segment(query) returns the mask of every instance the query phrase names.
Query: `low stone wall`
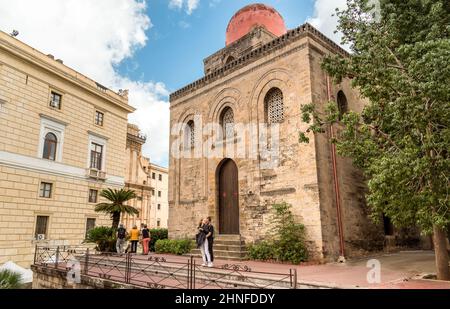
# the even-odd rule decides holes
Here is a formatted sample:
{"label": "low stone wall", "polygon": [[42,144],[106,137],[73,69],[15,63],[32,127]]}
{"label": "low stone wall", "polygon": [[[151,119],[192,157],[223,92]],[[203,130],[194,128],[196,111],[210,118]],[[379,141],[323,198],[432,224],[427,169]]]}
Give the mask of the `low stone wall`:
{"label": "low stone wall", "polygon": [[59,269],[55,269],[33,265],[31,267],[33,274],[33,278],[32,289],[140,289],[139,287],[127,284],[115,282],[110,280],[100,278],[96,278],[84,275],[81,275],[80,283],[69,283],[67,280],[67,271]]}

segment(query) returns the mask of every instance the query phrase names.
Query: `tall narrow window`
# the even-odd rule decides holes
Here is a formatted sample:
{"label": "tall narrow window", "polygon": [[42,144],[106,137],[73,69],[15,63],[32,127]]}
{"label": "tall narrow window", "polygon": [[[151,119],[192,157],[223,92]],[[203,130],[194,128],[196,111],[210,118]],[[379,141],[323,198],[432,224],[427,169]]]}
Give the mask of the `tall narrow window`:
{"label": "tall narrow window", "polygon": [[53,185],[52,183],[42,182],[41,181],[40,188],[39,197],[44,198],[51,198],[52,196],[52,191]]}
{"label": "tall narrow window", "polygon": [[101,111],[96,111],[95,118],[95,124],[99,126],[103,126],[104,118],[104,113],[100,112]]}
{"label": "tall narrow window", "polygon": [[158,191],[158,197],[161,197],[162,195],[161,191]]}
{"label": "tall narrow window", "polygon": [[156,178],[156,173],[152,173],[152,179],[155,180]]}
{"label": "tall narrow window", "polygon": [[188,149],[193,148],[195,145],[195,124],[193,120],[192,120],[188,122],[186,127],[185,130],[185,148]]}
{"label": "tall narrow window", "polygon": [[37,216],[36,220],[35,235],[35,239],[39,240],[43,240],[47,239],[48,225],[49,216]]}
{"label": "tall narrow window", "polygon": [[157,221],[157,227],[159,228],[161,226],[161,222],[159,218]]}
{"label": "tall narrow window", "polygon": [[269,124],[274,123],[282,123],[284,120],[284,110],[283,95],[282,91],[278,88],[272,88],[267,94],[265,98],[266,119]]}
{"label": "tall narrow window", "polygon": [[346,97],[343,91],[339,91],[337,97],[337,103],[339,111],[339,120],[342,120],[343,115],[348,112],[348,102]]}
{"label": "tall narrow window", "polygon": [[86,230],[85,234],[87,238],[87,236],[88,232],[93,229],[95,228],[96,224],[96,219],[94,218],[87,218],[86,225]]}
{"label": "tall narrow window", "polygon": [[52,91],[50,97],[50,104],[49,102],[50,107],[57,109],[61,109],[62,99],[62,95],[61,95],[57,93]]}
{"label": "tall narrow window", "polygon": [[158,204],[157,206],[157,210],[161,210],[161,204]]}
{"label": "tall narrow window", "polygon": [[89,203],[97,203],[98,199],[98,190],[92,189],[90,189],[89,192]]}
{"label": "tall narrow window", "polygon": [[223,134],[225,139],[233,138],[234,136],[234,113],[232,109],[228,107],[227,106],[222,113],[221,118],[221,123],[223,130]]}
{"label": "tall narrow window", "polygon": [[90,167],[101,171],[103,169],[102,168],[103,146],[95,143],[91,143],[91,162]]}
{"label": "tall narrow window", "polygon": [[159,174],[159,181],[162,181],[162,176],[163,175]]}
{"label": "tall narrow window", "polygon": [[57,140],[57,138],[55,134],[51,133],[47,133],[45,137],[43,153],[43,158],[46,159],[54,161],[56,160]]}

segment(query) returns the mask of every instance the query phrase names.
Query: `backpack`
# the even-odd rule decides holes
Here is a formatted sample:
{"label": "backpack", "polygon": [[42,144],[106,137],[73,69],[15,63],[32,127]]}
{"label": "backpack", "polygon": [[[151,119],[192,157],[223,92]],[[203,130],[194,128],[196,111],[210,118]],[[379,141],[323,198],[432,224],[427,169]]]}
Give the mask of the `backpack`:
{"label": "backpack", "polygon": [[119,228],[118,231],[118,238],[120,239],[124,239],[126,235],[126,231],[125,228]]}

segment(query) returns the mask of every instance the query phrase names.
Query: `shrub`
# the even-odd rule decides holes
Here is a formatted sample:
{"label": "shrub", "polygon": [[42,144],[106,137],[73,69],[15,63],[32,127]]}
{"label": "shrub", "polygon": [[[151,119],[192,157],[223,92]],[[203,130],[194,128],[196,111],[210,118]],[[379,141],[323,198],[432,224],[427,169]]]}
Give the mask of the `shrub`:
{"label": "shrub", "polygon": [[296,264],[308,260],[308,254],[305,243],[305,229],[304,225],[297,223],[291,211],[291,205],[285,203],[272,205],[275,212],[273,219],[274,229],[276,234],[274,238],[274,249],[277,259],[284,262],[290,262]]}
{"label": "shrub", "polygon": [[22,287],[22,278],[21,274],[8,270],[1,270],[0,273],[0,289],[17,289]]}
{"label": "shrub", "polygon": [[97,245],[96,250],[103,252],[116,252],[116,230],[110,227],[99,226],[101,227],[96,227],[88,231],[87,236],[85,240],[86,243],[94,243]]}
{"label": "shrub", "polygon": [[248,255],[250,259],[259,260],[270,260],[274,259],[283,262],[290,262],[294,264],[298,264],[308,259],[308,253],[306,248],[304,236],[305,234],[305,229],[303,225],[296,222],[294,216],[291,211],[291,205],[284,203],[273,205],[274,214],[272,220],[273,231],[268,236],[268,240],[250,245],[248,249]]}
{"label": "shrub", "polygon": [[168,230],[166,229],[151,229],[150,232],[151,237],[150,246],[150,250],[153,252],[155,252],[155,245],[158,240],[161,240],[168,239]]}
{"label": "shrub", "polygon": [[193,246],[193,241],[188,239],[176,240],[162,239],[164,240],[158,240],[155,245],[156,253],[167,253],[171,254],[182,255],[188,253],[192,250]]}
{"label": "shrub", "polygon": [[256,260],[261,260],[265,261],[275,259],[275,252],[274,252],[272,244],[266,241],[262,241],[254,244],[251,244],[248,248],[248,255],[249,259]]}

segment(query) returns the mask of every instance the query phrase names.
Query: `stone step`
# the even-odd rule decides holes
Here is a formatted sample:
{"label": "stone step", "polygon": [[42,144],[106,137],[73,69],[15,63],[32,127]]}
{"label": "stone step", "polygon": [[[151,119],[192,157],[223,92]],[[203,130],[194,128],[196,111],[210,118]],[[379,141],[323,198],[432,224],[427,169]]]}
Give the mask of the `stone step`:
{"label": "stone step", "polygon": [[241,241],[241,236],[239,235],[225,235],[221,234],[216,236],[214,240],[221,241]]}
{"label": "stone step", "polygon": [[[216,260],[217,259],[229,261],[235,261],[237,262],[246,260],[244,259],[246,258],[236,257],[219,257],[215,255]],[[186,256],[194,256],[192,257],[197,258],[201,259],[202,258],[201,254],[196,254],[190,253],[185,255]]]}
{"label": "stone step", "polygon": [[[247,254],[247,252],[245,251],[236,251],[222,250],[218,250],[214,249],[214,257],[218,259],[230,257],[241,258],[245,258]],[[201,256],[201,252],[199,249],[195,249],[191,251],[192,254],[196,254]]]}
{"label": "stone step", "polygon": [[231,251],[247,251],[246,246],[241,245],[237,244],[228,244],[214,243],[214,250]]}
{"label": "stone step", "polygon": [[214,246],[219,245],[225,245],[236,246],[240,246],[245,247],[245,242],[243,241],[225,240],[218,240],[214,239]]}

